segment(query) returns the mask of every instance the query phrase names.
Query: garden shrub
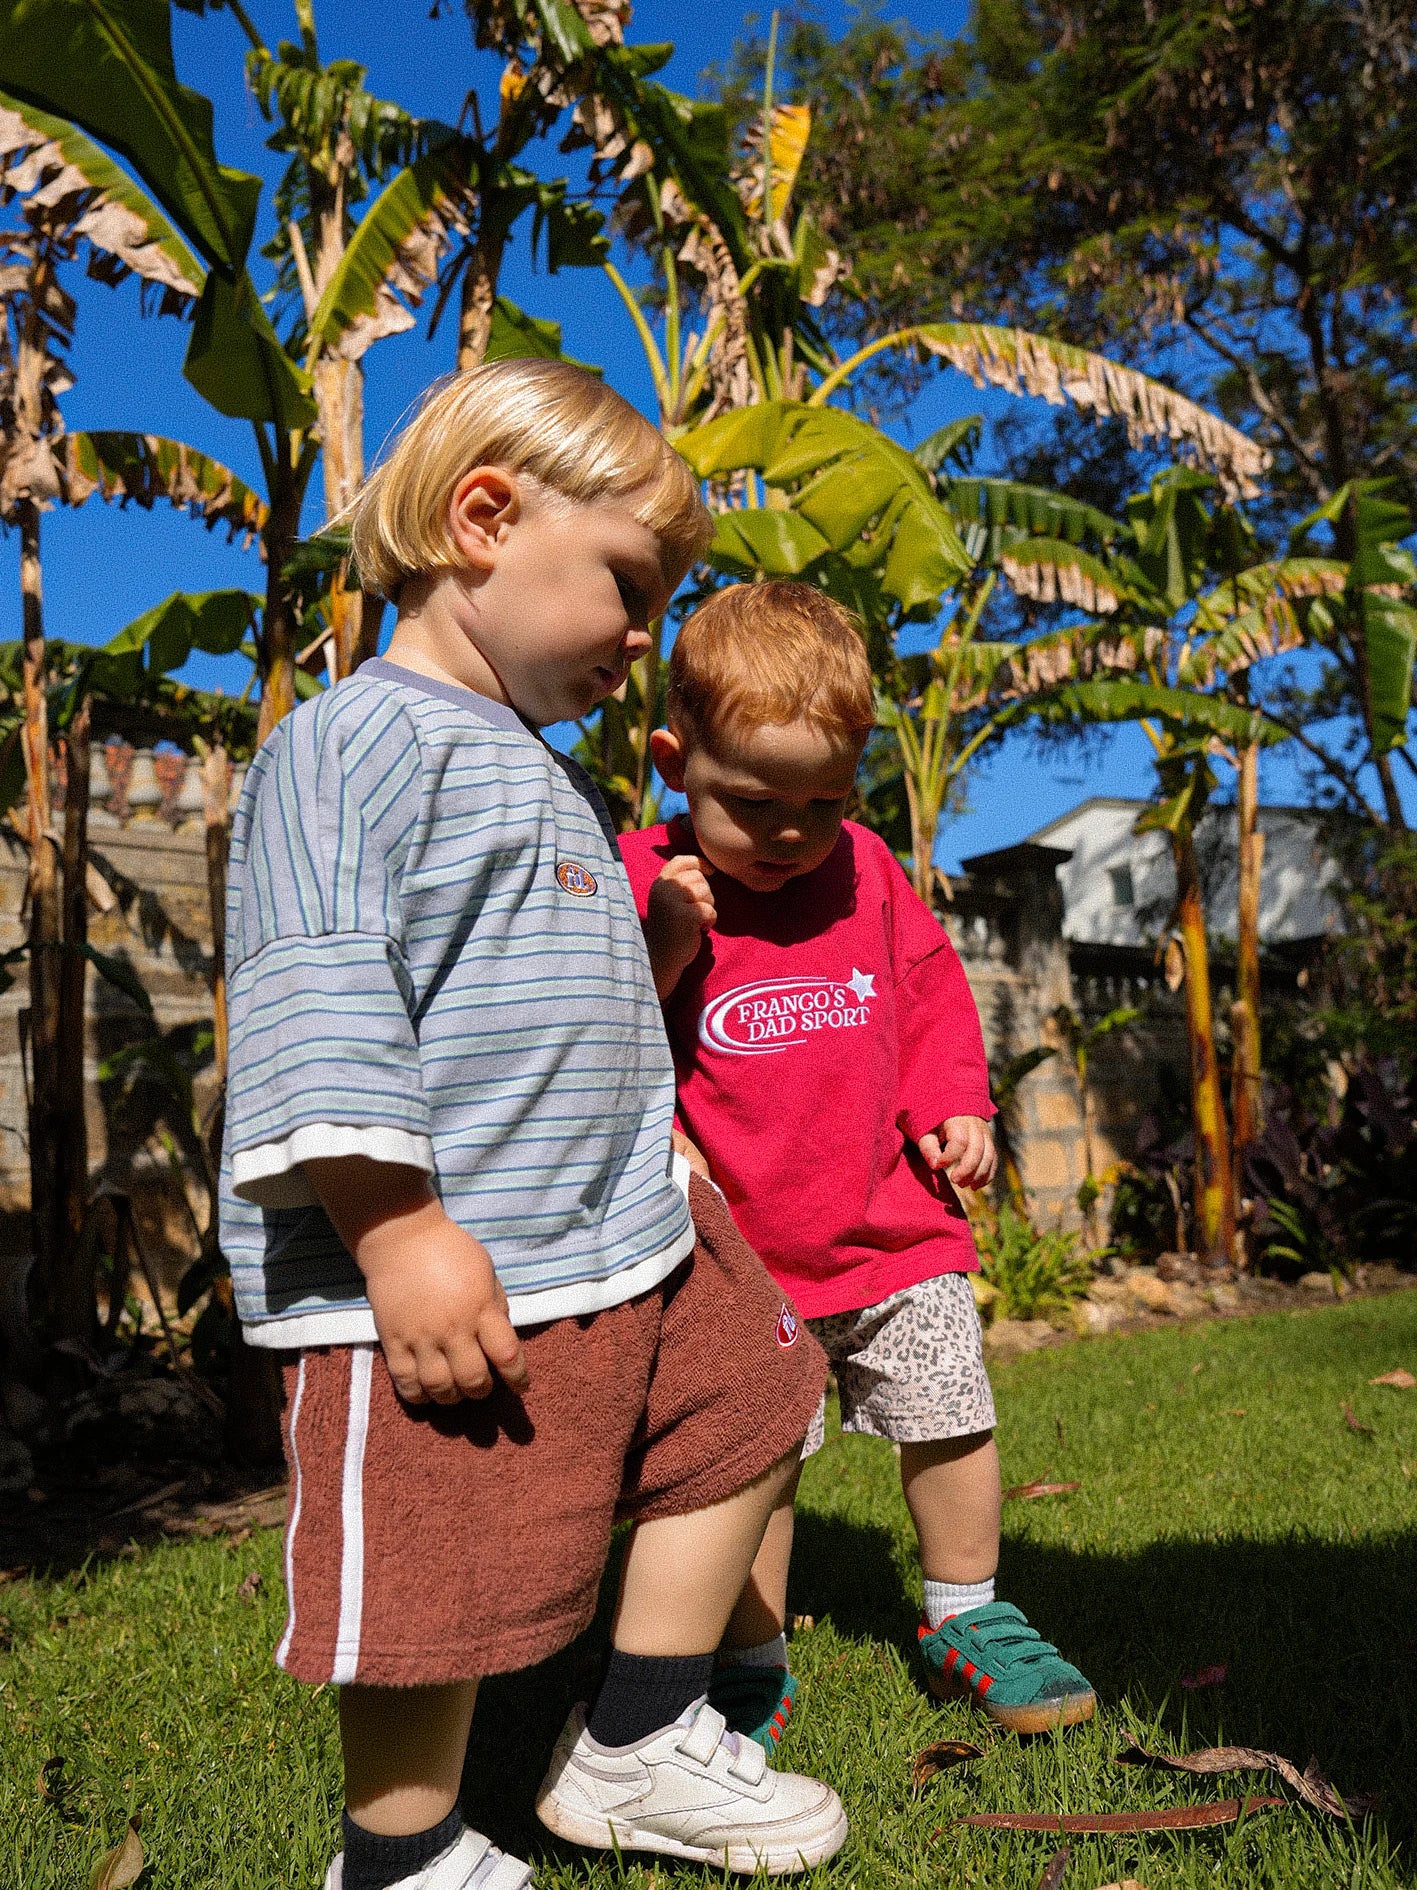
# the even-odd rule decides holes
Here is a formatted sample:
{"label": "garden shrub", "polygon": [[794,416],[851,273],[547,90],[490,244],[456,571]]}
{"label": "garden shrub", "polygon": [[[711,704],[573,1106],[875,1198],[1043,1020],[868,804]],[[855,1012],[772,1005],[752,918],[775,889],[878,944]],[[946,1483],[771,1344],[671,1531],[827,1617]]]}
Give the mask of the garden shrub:
{"label": "garden shrub", "polygon": [[974,1226],[983,1278],[998,1294],[998,1311],[1008,1317],[1021,1320],[1054,1319],[1065,1315],[1072,1304],[1086,1293],[1093,1276],[1092,1262],[1078,1233],[1058,1228],[1048,1231],[1038,1229],[1028,1217],[1006,1204]]}

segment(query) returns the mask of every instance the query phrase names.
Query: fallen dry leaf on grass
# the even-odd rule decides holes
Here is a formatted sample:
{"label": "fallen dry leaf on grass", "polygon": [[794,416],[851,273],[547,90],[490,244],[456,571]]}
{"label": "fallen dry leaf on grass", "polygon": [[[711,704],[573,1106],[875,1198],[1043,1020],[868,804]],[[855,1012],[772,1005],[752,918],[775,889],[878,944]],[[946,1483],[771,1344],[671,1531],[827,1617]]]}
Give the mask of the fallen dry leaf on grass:
{"label": "fallen dry leaf on grass", "polygon": [[1151,1766],[1194,1775],[1208,1776],[1233,1771],[1275,1771],[1313,1808],[1339,1818],[1362,1819],[1376,1804],[1376,1796],[1368,1793],[1351,1793],[1345,1801],[1320,1773],[1313,1758],[1303,1773],[1283,1755],[1265,1750],[1236,1746],[1216,1747],[1181,1756],[1154,1753],[1133,1742],[1117,1756],[1117,1763]]}
{"label": "fallen dry leaf on grass", "polygon": [[1375,1434],[1373,1427],[1364,1424],[1355,1416],[1350,1403],[1345,1402],[1343,1409],[1343,1416],[1346,1427],[1355,1434],[1374,1438]]}
{"label": "fallen dry leaf on grass", "polygon": [[243,1601],[253,1601],[262,1583],[261,1573],[257,1570],[252,1570],[245,1577],[239,1585],[236,1591],[237,1598]]}
{"label": "fallen dry leaf on grass", "polygon": [[941,1772],[983,1757],[983,1748],[962,1740],[947,1739],[930,1744],[915,1756],[912,1766],[912,1782],[918,1790]]}
{"label": "fallen dry leaf on grass", "polygon": [[37,1780],[38,1793],[43,1800],[58,1804],[67,1786],[62,1775],[68,1760],[62,1755],[56,1755],[49,1758],[42,1764]]}
{"label": "fallen dry leaf on grass", "polygon": [[1368,1380],[1369,1386],[1386,1386],[1401,1390],[1417,1388],[1417,1378],[1404,1369],[1399,1368]]}
{"label": "fallen dry leaf on grass", "polygon": [[1002,1500],[1031,1500],[1049,1496],[1070,1494],[1081,1488],[1080,1481],[1060,1482],[1035,1481],[1005,1490]]}
{"label": "fallen dry leaf on grass", "polygon": [[1221,1663],[1200,1670],[1192,1675],[1182,1676],[1181,1685],[1188,1690],[1195,1690],[1221,1685],[1227,1677],[1228,1671],[1227,1665]]}
{"label": "fallen dry leaf on grass", "polygon": [[129,1823],[122,1842],[99,1859],[90,1880],[90,1890],[126,1890],[136,1882],[144,1867],[144,1852],[138,1833],[139,1819],[136,1815]]}
{"label": "fallen dry leaf on grass", "polygon": [[1064,1834],[1128,1833],[1211,1827],[1236,1822],[1243,1811],[1248,1816],[1257,1811],[1286,1806],[1289,1801],[1271,1796],[1250,1796],[1243,1801],[1232,1799],[1206,1804],[1125,1813],[1093,1814],[973,1813],[955,1821],[960,1824],[988,1828]]}
{"label": "fallen dry leaf on grass", "polygon": [[1114,1882],[1100,1887],[1100,1890],[1146,1890],[1146,1886],[1134,1879],[1129,1878],[1118,1882]]}
{"label": "fallen dry leaf on grass", "polygon": [[1053,1855],[1045,1866],[1038,1883],[1037,1890],[1059,1890],[1071,1858],[1071,1851],[1066,1847],[1060,1847]]}

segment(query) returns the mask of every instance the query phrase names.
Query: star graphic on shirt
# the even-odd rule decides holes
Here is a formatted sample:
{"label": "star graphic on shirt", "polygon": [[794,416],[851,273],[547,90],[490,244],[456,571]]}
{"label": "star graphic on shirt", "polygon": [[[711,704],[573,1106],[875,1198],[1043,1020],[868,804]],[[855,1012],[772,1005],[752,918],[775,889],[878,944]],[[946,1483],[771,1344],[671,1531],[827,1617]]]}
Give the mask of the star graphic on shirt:
{"label": "star graphic on shirt", "polygon": [[853,966],[852,977],[846,981],[857,997],[859,1002],[875,996],[874,975],[865,973]]}

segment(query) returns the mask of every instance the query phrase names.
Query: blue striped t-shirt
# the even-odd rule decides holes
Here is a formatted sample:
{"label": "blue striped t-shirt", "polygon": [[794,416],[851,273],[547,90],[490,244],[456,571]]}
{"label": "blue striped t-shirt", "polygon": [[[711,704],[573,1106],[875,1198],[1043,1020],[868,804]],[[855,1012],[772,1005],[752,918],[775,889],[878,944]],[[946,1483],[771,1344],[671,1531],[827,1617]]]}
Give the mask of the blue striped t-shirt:
{"label": "blue striped t-shirt", "polygon": [[359,1272],[306,1181],[301,1163],[315,1156],[360,1153],[425,1169],[450,1215],[487,1245],[518,1325],[590,1313],[650,1289],[691,1251],[693,1236],[684,1195],[670,1177],[674,1074],[638,919],[607,812],[589,778],[501,704],[375,660],[282,721],[253,760],[232,827],[227,920],[229,1071],[220,1230],[248,1340],[276,1347],[371,1341],[377,1336]]}

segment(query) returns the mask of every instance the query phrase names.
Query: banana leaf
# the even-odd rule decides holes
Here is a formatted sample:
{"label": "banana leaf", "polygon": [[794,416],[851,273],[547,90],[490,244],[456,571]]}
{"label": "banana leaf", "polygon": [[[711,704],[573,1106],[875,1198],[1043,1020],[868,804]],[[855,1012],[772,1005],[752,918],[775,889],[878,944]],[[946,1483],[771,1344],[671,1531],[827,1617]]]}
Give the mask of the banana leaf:
{"label": "banana leaf", "polygon": [[253,231],[262,180],[218,163],[213,144],[212,101],[178,82],[172,57],[169,8],[165,0],[11,0],[0,11],[0,67],[8,93],[77,125],[127,160],[176,224],[211,266],[233,281],[244,266]]}

